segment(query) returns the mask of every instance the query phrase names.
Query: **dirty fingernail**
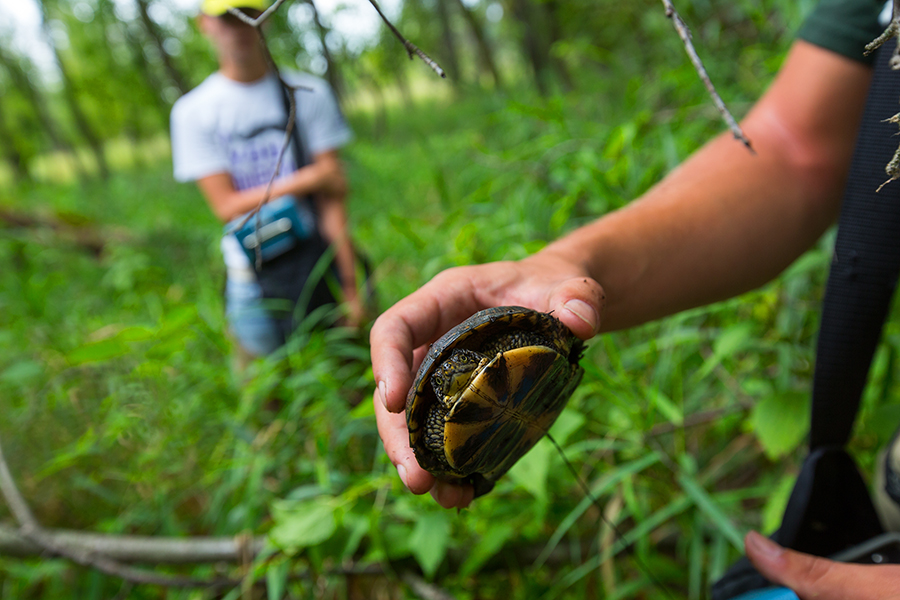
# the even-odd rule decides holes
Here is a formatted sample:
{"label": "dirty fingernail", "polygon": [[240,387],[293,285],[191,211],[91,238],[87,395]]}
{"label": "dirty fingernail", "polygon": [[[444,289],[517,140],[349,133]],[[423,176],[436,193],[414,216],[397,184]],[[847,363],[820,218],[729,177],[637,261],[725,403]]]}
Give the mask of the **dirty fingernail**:
{"label": "dirty fingernail", "polygon": [[592,332],[597,332],[598,320],[597,314],[593,307],[581,300],[573,299],[564,304],[564,308],[576,316],[591,327]]}

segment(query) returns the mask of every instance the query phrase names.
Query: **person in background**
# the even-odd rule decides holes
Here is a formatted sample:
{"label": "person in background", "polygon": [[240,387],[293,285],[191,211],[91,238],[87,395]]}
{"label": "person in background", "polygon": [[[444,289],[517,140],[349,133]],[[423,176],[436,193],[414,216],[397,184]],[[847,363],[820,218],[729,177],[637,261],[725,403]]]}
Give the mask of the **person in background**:
{"label": "person in background", "polygon": [[[288,92],[268,63],[256,29],[227,11],[233,7],[254,18],[267,8],[268,0],[204,0],[197,18],[199,29],[212,43],[220,68],[174,104],[171,116],[171,137],[175,179],[196,182],[216,217],[228,225],[221,246],[227,272],[226,309],[230,330],[239,342],[241,362],[270,353],[283,344],[297,320],[291,305],[287,321],[273,314],[272,303],[262,284],[268,263],[258,272],[253,253],[245,250],[232,232],[242,223],[254,223],[245,216],[263,201],[284,142],[288,116]],[[355,275],[355,258],[348,230],[346,203],[347,183],[338,150],[353,137],[328,84],[315,76],[289,71],[281,75],[292,86],[296,105],[296,129],[270,192],[271,203],[288,201],[299,223],[310,224],[312,240],[301,242],[300,248],[309,248],[316,240],[331,245],[347,324],[358,325],[363,312]],[[301,289],[320,255],[298,250],[277,259],[281,269],[289,266],[284,284],[298,283]],[[306,309],[333,300],[328,287],[320,280]]]}
{"label": "person in background", "polygon": [[[759,286],[775,277],[812,245],[836,220],[872,73],[862,48],[885,29],[878,21],[884,0],[822,0],[801,30],[772,85],[741,124],[756,152],[752,153],[726,133],[710,141],[641,198],[569,234],[524,260],[454,268],[443,272],[382,314],[375,322],[370,337],[375,390],[374,403],[379,432],[388,455],[405,486],[418,495],[428,492],[444,507],[466,507],[473,499],[473,488],[439,481],[420,467],[411,449],[404,413],[406,393],[430,343],[475,312],[494,306],[517,305],[552,313],[584,341],[601,332],[627,328],[686,309],[726,299]],[[802,600],[900,600],[900,565],[867,566],[838,563],[785,549],[753,531],[745,539],[746,554],[768,580],[795,589]]]}

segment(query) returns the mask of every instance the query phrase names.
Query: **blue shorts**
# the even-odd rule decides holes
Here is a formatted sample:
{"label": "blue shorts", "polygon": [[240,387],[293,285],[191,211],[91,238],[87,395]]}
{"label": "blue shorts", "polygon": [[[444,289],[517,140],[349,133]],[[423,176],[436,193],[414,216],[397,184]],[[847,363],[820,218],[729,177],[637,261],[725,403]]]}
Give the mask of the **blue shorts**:
{"label": "blue shorts", "polygon": [[268,355],[281,346],[282,342],[275,323],[263,304],[262,291],[252,270],[228,269],[225,292],[226,316],[231,331],[245,351],[257,357]]}

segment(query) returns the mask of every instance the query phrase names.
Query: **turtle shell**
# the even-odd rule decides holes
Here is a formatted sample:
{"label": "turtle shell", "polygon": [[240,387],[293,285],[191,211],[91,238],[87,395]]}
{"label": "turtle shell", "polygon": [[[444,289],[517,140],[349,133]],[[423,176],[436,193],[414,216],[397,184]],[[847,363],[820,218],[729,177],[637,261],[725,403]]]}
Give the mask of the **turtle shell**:
{"label": "turtle shell", "polygon": [[477,313],[445,334],[430,347],[407,398],[406,415],[411,445],[421,466],[440,479],[469,483],[475,487],[476,496],[486,493],[506,471],[547,433],[581,380],[584,371],[578,364],[583,348],[582,342],[553,315],[517,306],[491,308]]}

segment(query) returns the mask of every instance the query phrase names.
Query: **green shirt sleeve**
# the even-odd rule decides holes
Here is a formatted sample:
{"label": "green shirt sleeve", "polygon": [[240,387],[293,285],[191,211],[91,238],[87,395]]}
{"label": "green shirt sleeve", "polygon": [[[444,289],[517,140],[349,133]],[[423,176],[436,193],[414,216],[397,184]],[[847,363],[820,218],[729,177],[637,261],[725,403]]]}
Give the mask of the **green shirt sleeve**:
{"label": "green shirt sleeve", "polygon": [[798,33],[799,38],[857,61],[872,63],[875,55],[864,56],[863,52],[866,45],[880,35],[885,30],[878,22],[878,16],[886,4],[883,0],[821,0],[817,6],[802,25]]}

